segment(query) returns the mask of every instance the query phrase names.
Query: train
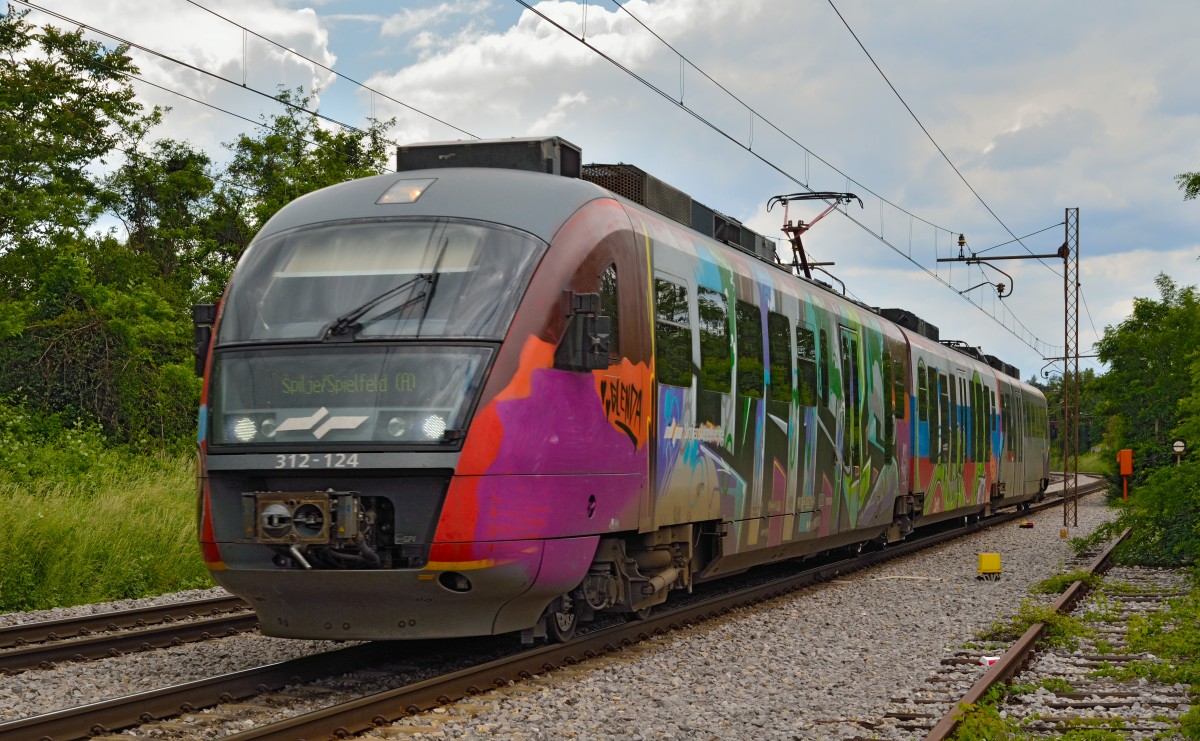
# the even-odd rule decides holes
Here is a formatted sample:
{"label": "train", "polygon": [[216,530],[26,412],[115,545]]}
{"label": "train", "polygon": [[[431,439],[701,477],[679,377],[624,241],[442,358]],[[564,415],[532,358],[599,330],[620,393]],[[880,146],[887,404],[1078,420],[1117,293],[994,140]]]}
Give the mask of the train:
{"label": "train", "polygon": [[266,635],[310,639],[426,639],[516,633],[525,641],[567,641],[581,624],[610,613],[642,619],[672,593],[772,562],[902,540],[919,527],[955,518],[974,519],[1003,507],[1024,508],[1047,491],[1048,461],[1046,398],[1011,366],[964,343],[940,341],[937,328],[908,310],[870,307],[780,261],[770,240],[631,165],[583,165],[579,148],[558,137],[413,145],[397,151],[397,171],[338,184],[300,197],[274,214],[244,250],[219,304],[195,306],[197,369],[204,377],[199,418],[198,531],[202,558],[216,582],[251,603]]}

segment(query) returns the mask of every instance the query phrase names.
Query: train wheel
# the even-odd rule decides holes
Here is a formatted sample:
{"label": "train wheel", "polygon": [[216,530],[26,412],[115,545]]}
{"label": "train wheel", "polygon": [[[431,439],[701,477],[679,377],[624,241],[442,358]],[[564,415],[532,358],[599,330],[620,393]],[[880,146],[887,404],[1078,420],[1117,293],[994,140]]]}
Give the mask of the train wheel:
{"label": "train wheel", "polygon": [[546,617],[548,641],[555,643],[565,643],[573,637],[578,624],[578,616],[574,608],[573,598],[569,595],[564,595],[549,606]]}

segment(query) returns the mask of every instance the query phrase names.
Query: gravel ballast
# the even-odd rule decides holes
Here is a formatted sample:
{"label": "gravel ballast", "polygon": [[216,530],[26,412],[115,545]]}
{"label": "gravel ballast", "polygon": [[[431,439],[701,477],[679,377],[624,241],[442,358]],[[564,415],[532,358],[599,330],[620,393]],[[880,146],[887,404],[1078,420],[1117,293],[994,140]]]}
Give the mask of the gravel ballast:
{"label": "gravel ballast", "polygon": [[[998,618],[1016,612],[1033,584],[1070,567],[1071,549],[1060,533],[1063,518],[1061,508],[1030,516],[1034,528],[1003,525],[945,545],[639,644],[630,649],[409,718],[376,732],[377,737],[558,739],[563,738],[744,738],[787,739],[910,738],[884,716],[892,699],[916,694],[943,659]],[[0,720],[7,720],[330,649],[342,644],[245,635],[0,678]],[[1084,535],[1112,516],[1098,495],[1079,501],[1079,527],[1070,529],[1071,536]],[[977,580],[977,555],[986,552],[1001,553],[1003,574],[999,581]],[[39,614],[0,615],[1,625],[104,609],[88,606]],[[166,598],[109,605],[108,609],[157,603]],[[218,596],[219,589],[187,596]]]}
{"label": "gravel ballast", "polygon": [[[1034,584],[1071,567],[1072,549],[1061,536],[1063,510],[1053,509],[1028,517],[1034,528],[1009,524],[712,621],[645,642],[618,654],[404,720],[378,735],[392,737],[403,726],[405,738],[508,739],[603,738],[650,739],[784,739],[913,738],[885,716],[892,699],[913,696],[942,668],[940,662],[999,618],[1016,612]],[[1087,534],[1113,515],[1099,495],[1079,500],[1079,526],[1068,529],[1072,537]],[[1001,553],[1003,573],[998,581],[977,580],[978,553]]]}

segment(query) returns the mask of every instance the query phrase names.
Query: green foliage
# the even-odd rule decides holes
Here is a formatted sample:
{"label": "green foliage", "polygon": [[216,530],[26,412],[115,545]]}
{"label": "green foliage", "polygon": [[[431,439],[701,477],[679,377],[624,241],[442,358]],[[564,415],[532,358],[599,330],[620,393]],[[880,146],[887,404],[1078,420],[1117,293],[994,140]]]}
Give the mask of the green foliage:
{"label": "green foliage", "polygon": [[[1100,410],[1103,400],[1100,389],[1101,379],[1092,369],[1085,369],[1079,375],[1080,432],[1079,436],[1080,470],[1095,470],[1095,458],[1089,458],[1087,454],[1092,448],[1101,445],[1108,423]],[[1030,383],[1041,389],[1047,400],[1047,416],[1050,428],[1050,451],[1053,470],[1061,470],[1062,444],[1059,432],[1062,421],[1063,375],[1054,375],[1043,383],[1035,377],[1030,379]],[[1074,376],[1068,375],[1068,380]],[[1085,467],[1085,458],[1088,462]]]}
{"label": "green foliage", "polygon": [[1190,565],[1200,561],[1200,509],[1196,505],[1196,494],[1200,489],[1200,463],[1188,462],[1178,466],[1162,467],[1150,473],[1139,487],[1131,490],[1130,499],[1120,507],[1116,519],[1104,524],[1090,535],[1079,540],[1079,547],[1088,548],[1106,542],[1128,527],[1132,528],[1130,535],[1113,553],[1119,563],[1169,567]]}
{"label": "green foliage", "polygon": [[1066,693],[1075,691],[1073,685],[1066,679],[1059,677],[1047,677],[1042,680],[1041,686],[1049,691],[1059,693]]}
{"label": "green foliage", "polygon": [[170,305],[152,279],[127,278],[121,283],[96,273],[106,269],[108,255],[120,256],[121,250],[110,238],[77,245],[64,245],[55,250],[46,270],[29,278],[33,309],[21,334],[0,341],[0,393],[21,394],[37,409],[65,415],[78,424],[98,423],[107,434],[123,441],[177,441],[191,436],[199,386],[189,363],[190,326],[185,314]]}
{"label": "green foliage", "polygon": [[0,522],[4,523],[5,537],[0,539],[0,611],[36,609],[148,595],[212,585],[197,553],[194,502],[194,467],[192,455],[143,454],[126,447],[107,444],[98,429],[66,425],[60,416],[30,415],[22,406],[0,400]]}
{"label": "green foliage", "polygon": [[62,235],[77,236],[99,214],[99,190],[86,166],[137,140],[160,119],[157,109],[144,116],[127,78],[138,73],[122,45],[110,50],[84,38],[82,29],[67,33],[50,26],[37,29],[24,21],[27,13],[10,8],[0,15],[0,277],[10,295],[24,278],[35,273],[47,251]]}
{"label": "green foliage", "polygon": [[1180,189],[1184,191],[1184,200],[1191,200],[1196,198],[1200,193],[1200,172],[1186,172],[1175,176],[1176,183]]}
{"label": "green foliage", "polygon": [[1054,575],[1036,584],[1031,591],[1041,594],[1062,594],[1076,581],[1083,581],[1089,589],[1099,586],[1103,579],[1100,575],[1092,573],[1086,570],[1082,569]]}
{"label": "green foliage", "polygon": [[394,119],[386,122],[373,121],[367,130],[331,130],[322,124],[321,118],[308,110],[312,99],[301,90],[289,91],[283,88],[276,97],[285,112],[264,121],[264,126],[256,136],[243,134],[234,142],[226,145],[234,155],[225,178],[230,185],[223,189],[219,210],[246,234],[254,234],[281,207],[304,194],[351,179],[381,173],[386,166],[388,155],[386,133],[394,124]]}
{"label": "green foliage", "polygon": [[[364,131],[332,131],[324,127],[302,91],[279,93],[284,113],[264,119],[264,128],[229,145],[233,160],[221,171],[206,154],[167,139],[139,147],[163,114],[158,108],[144,115],[129,81],[135,71],[122,45],[110,50],[78,33],[27,25],[24,12],[0,13],[0,395],[23,399],[30,411],[60,419],[62,425],[90,430],[95,424],[109,438],[124,443],[177,445],[193,436],[199,385],[192,372],[190,305],[218,300],[236,262],[254,234],[279,207],[308,191],[382,171],[387,157],[384,135],[393,122],[374,122]],[[87,231],[104,212],[118,218],[123,228],[100,236]],[[113,160],[119,165],[103,179],[92,175],[89,166]]]}
{"label": "green foliage", "polygon": [[1200,303],[1194,286],[1180,288],[1168,276],[1160,274],[1156,280],[1161,299],[1135,298],[1133,312],[1120,325],[1107,327],[1097,347],[1101,361],[1109,364],[1109,371],[1099,380],[1098,389],[1104,396],[1098,412],[1111,417],[1106,443],[1111,450],[1133,449],[1135,466],[1130,488],[1136,488],[1155,468],[1174,463],[1168,444],[1181,421],[1180,402],[1200,392],[1200,387],[1195,386],[1197,351],[1200,346]]}
{"label": "green foliage", "polygon": [[1049,606],[1040,606],[1027,599],[1015,615],[996,621],[985,631],[978,636],[982,639],[1004,642],[1014,642],[1036,623],[1046,624],[1042,640],[1050,646],[1073,648],[1078,642],[1078,638],[1090,635],[1091,630],[1077,618],[1053,611]]}

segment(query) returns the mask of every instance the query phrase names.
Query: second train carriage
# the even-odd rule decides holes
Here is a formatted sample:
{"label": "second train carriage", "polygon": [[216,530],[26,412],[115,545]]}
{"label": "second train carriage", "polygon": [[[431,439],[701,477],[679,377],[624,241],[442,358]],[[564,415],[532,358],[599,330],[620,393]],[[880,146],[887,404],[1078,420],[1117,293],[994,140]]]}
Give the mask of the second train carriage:
{"label": "second train carriage", "polygon": [[763,563],[874,540],[894,541],[924,523],[1026,502],[1044,491],[1047,461],[1044,399],[1035,388],[813,283],[583,179],[496,168],[436,168],[367,178],[318,191],[285,207],[261,230],[239,264],[215,322],[201,415],[200,531],[203,557],[218,582],[252,602],[267,634],[308,638],[417,638],[525,631],[561,639],[596,612],[642,613],[677,589]]}

